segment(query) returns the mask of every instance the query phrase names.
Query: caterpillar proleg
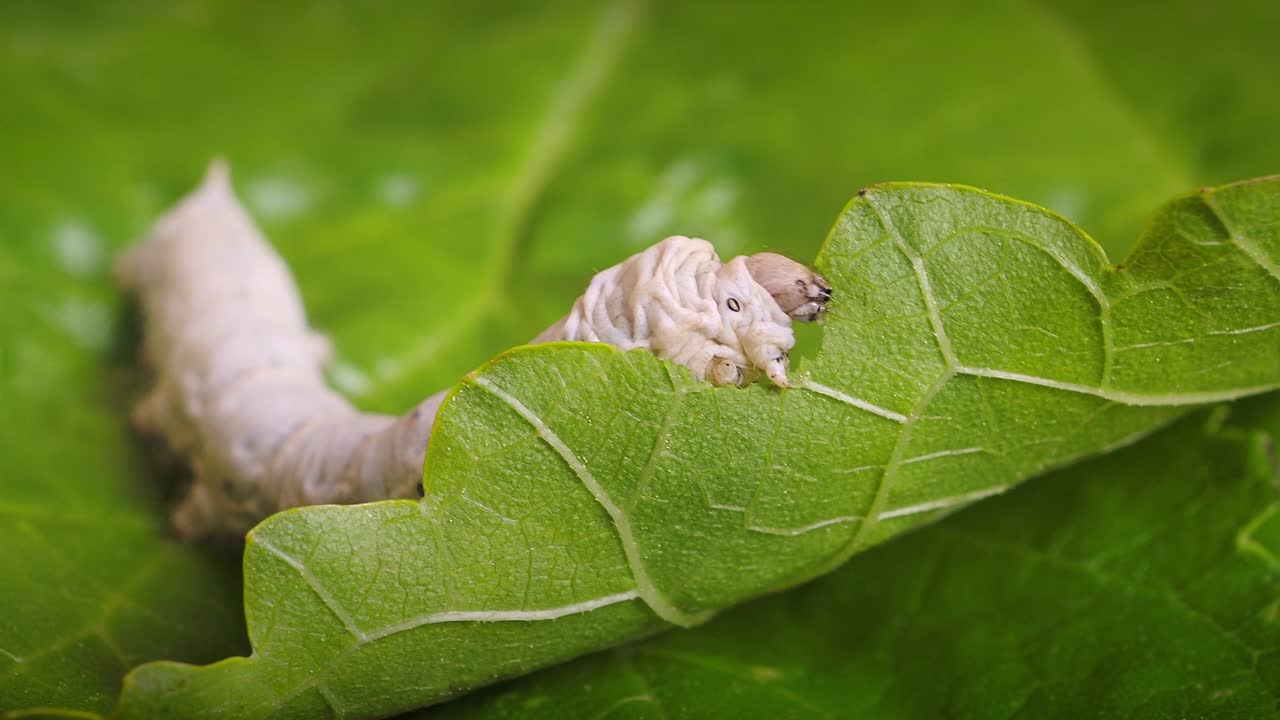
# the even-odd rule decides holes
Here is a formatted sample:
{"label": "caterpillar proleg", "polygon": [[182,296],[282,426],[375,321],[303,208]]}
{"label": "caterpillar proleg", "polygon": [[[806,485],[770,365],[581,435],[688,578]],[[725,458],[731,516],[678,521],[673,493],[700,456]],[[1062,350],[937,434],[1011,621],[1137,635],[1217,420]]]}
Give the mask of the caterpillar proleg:
{"label": "caterpillar proleg", "polygon": [[[433,422],[446,393],[431,395],[402,417],[362,413],[324,383],[323,369],[330,352],[328,342],[309,327],[296,284],[285,265],[235,198],[226,165],[215,161],[201,185],[158,220],[147,236],[118,257],[115,271],[122,286],[137,293],[145,321],[143,357],[156,373],[155,385],[133,410],[133,421],[141,431],[162,436],[171,448],[188,458],[196,478],[172,518],[176,531],[184,537],[242,533],[273,512],[301,505],[362,502],[415,495]],[[574,340],[609,343],[623,349],[647,348],[659,357],[688,367],[695,377],[719,384],[743,384],[763,373],[785,388],[789,351],[794,344],[791,320],[819,320],[832,293],[825,281],[808,268],[780,255],[765,253],[721,263],[709,242],[675,235],[596,275],[569,314],[532,341]]]}

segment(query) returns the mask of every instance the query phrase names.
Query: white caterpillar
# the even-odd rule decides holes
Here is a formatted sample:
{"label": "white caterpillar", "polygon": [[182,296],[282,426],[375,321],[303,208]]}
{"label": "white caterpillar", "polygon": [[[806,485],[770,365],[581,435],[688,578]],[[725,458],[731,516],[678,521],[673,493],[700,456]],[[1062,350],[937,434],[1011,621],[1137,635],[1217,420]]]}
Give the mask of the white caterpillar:
{"label": "white caterpillar", "polygon": [[[433,394],[402,418],[362,413],[325,384],[322,371],[329,354],[328,342],[309,328],[298,291],[289,271],[234,198],[226,166],[215,162],[202,184],[157,222],[146,238],[120,256],[116,269],[120,284],[138,293],[146,325],[143,357],[156,371],[156,385],[135,407],[133,422],[144,432],[161,434],[174,450],[190,458],[196,479],[172,519],[183,537],[244,532],[271,513],[290,507],[324,503],[352,503],[415,495],[434,418],[446,393]],[[687,366],[696,377],[720,384],[743,384],[762,373],[786,387],[787,353],[794,344],[791,319],[819,320],[831,295],[829,285],[808,268],[780,255],[764,253],[722,263],[705,240],[673,236],[597,275],[568,315],[533,341],[576,340],[608,343],[624,349],[648,348],[661,358]]]}
{"label": "white caterpillar", "polygon": [[[674,235],[620,264],[597,274],[568,315],[533,341],[560,339],[607,343],[623,349],[646,348],[660,357],[689,367],[695,376],[719,384],[740,384],[751,381],[760,370],[779,386],[787,386],[788,351],[795,345],[790,318],[818,319],[831,293],[824,281],[805,267],[771,252],[750,257],[739,256],[722,265],[710,242]],[[780,280],[772,284],[778,299],[756,277]]]}

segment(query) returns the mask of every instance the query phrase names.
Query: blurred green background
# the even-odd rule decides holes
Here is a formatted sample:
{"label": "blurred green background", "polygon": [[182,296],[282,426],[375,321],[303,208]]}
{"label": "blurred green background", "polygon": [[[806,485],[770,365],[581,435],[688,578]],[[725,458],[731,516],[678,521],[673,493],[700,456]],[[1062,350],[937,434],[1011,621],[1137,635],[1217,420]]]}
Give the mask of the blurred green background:
{"label": "blurred green background", "polygon": [[526,340],[564,313],[591,275],[671,233],[707,237],[726,255],[771,248],[811,259],[843,204],[861,186],[887,180],[947,181],[975,185],[1047,205],[1080,224],[1118,259],[1155,206],[1182,190],[1280,171],[1280,3],[1114,3],[1090,0],[966,3],[545,2],[541,3],[313,2],[10,2],[0,6],[0,542],[0,710],[42,704],[106,712],[128,667],[154,657],[204,662],[247,650],[239,603],[238,549],[181,546],[169,539],[165,515],[178,473],[161,471],[127,429],[126,408],[144,381],[134,368],[136,322],[108,276],[111,256],[197,181],[211,156],[229,157],[241,196],[296,272],[315,326],[334,337],[340,354],[331,379],[366,409],[397,411],[449,383],[497,351]]}

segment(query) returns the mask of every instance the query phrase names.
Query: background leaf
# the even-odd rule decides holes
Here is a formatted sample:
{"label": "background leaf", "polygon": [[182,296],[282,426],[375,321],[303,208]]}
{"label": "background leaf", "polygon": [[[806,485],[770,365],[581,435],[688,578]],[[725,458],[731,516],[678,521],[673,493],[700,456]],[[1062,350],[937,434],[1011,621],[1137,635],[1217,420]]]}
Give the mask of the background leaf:
{"label": "background leaf", "polygon": [[0,539],[10,551],[0,563],[0,709],[57,704],[101,712],[111,707],[122,667],[158,656],[200,662],[244,650],[236,557],[171,543],[164,518],[175,477],[157,478],[124,427],[136,346],[105,271],[107,259],[192,183],[212,154],[228,153],[249,203],[299,275],[314,323],[334,335],[343,356],[332,377],[368,409],[400,410],[562,315],[592,273],[671,231],[710,237],[728,254],[768,247],[810,257],[836,208],[859,186],[895,177],[965,181],[1049,205],[1093,231],[1113,252],[1124,247],[1150,209],[1174,192],[1280,168],[1279,97],[1271,89],[1280,54],[1271,32],[1280,11],[1273,2],[1124,7],[1073,0],[1048,3],[842,5],[793,3],[776,9],[709,3],[486,5],[472,8],[407,4],[151,2],[95,4],[6,3],[0,11],[0,147],[0,398]]}
{"label": "background leaf", "polygon": [[970,189],[918,184],[888,184],[861,191],[836,223],[817,263],[834,288],[821,350],[786,392],[770,386],[714,388],[658,362],[650,353],[573,342],[517,348],[468,375],[440,409],[426,463],[424,500],[295,509],[272,517],[249,533],[245,572],[247,616],[254,655],[199,668],[166,663],[142,666],[126,680],[122,718],[382,717],[654,631],[663,623],[691,626],[733,603],[809,579],[871,545],[1065,462],[1132,441],[1194,405],[1280,386],[1280,280],[1272,259],[1280,254],[1280,179],[1264,179],[1207,190],[1174,201],[1157,214],[1122,271],[1109,268],[1097,247],[1067,222],[1038,208]]}
{"label": "background leaf", "polygon": [[1232,427],[1221,429],[1222,416],[1199,414],[1135,446],[1059,471],[892,544],[860,556],[836,572],[797,590],[741,607],[694,631],[667,634],[473,695],[415,718],[610,718],[716,717],[831,718],[858,716],[907,718],[1270,717],[1280,702],[1280,474],[1273,443],[1280,428],[1280,398],[1273,395],[1233,412]]}

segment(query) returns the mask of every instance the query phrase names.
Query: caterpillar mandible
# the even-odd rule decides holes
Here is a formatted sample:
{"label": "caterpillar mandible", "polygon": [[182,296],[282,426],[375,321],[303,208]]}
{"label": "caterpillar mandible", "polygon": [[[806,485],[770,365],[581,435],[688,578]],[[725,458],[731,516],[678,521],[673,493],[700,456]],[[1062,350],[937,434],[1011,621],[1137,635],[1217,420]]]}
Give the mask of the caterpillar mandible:
{"label": "caterpillar mandible", "polygon": [[[298,289],[288,269],[235,198],[226,164],[215,160],[201,185],[160,218],[144,238],[121,253],[115,265],[119,284],[137,294],[145,323],[142,357],[155,372],[155,385],[134,408],[132,422],[144,433],[160,435],[173,450],[189,458],[195,481],[173,515],[174,528],[183,537],[244,533],[264,517],[288,507],[328,503],[353,503],[415,495],[433,422],[446,391],[428,397],[402,417],[363,413],[325,384],[323,370],[331,352],[327,340],[309,327]],[[832,288],[814,271],[784,256],[766,252],[721,263],[709,242],[675,235],[596,275],[568,314],[532,341],[576,340],[607,343],[623,349],[646,348],[659,357],[688,367],[694,376],[718,384],[745,384],[762,374],[786,388],[789,352],[795,343],[790,322],[820,320]]]}

